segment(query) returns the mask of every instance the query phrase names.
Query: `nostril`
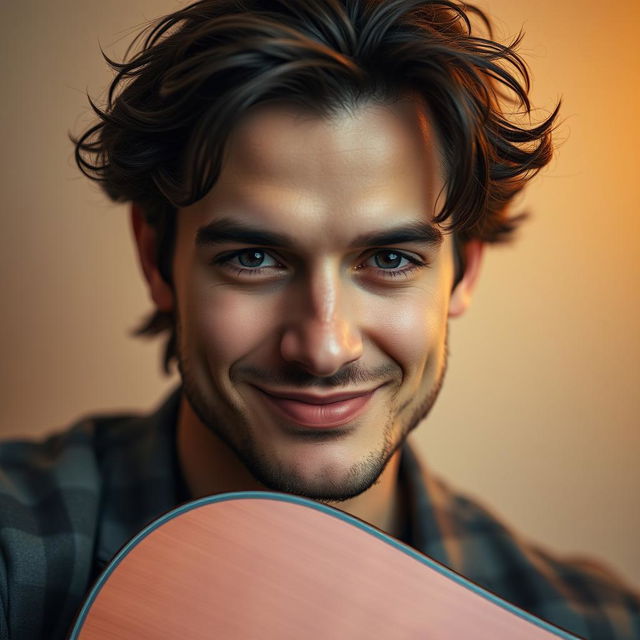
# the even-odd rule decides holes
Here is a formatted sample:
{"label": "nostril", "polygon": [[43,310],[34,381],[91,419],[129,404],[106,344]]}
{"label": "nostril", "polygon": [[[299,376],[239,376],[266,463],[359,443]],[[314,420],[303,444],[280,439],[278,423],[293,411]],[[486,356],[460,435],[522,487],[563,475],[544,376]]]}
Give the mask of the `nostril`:
{"label": "nostril", "polygon": [[281,355],[285,361],[294,362],[303,367],[311,374],[321,376],[329,376],[334,374],[345,366],[359,359],[363,351],[361,338],[355,330],[344,323],[322,323],[317,321],[304,323],[288,328],[284,333],[281,340]]}

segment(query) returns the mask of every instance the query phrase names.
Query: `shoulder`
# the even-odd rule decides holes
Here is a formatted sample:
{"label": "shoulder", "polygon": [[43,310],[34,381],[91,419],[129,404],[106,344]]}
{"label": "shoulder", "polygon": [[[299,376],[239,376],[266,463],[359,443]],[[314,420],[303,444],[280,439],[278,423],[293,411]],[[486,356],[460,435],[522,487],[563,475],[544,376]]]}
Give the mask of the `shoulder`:
{"label": "shoulder", "polygon": [[100,414],[83,418],[64,430],[38,440],[27,439],[0,441],[0,500],[9,501],[13,508],[1,510],[3,518],[18,515],[21,507],[36,518],[40,512],[46,512],[48,516],[55,511],[54,507],[62,500],[69,503],[66,510],[75,511],[75,507],[95,501],[100,490],[101,470],[112,451],[139,439],[145,428],[145,419],[132,414]]}
{"label": "shoulder", "polygon": [[[0,594],[2,602],[0,626],[5,624],[14,637],[41,637],[45,621],[69,621],[93,577],[93,557],[104,489],[103,466],[120,442],[135,440],[140,420],[129,414],[90,416],[80,420],[64,430],[39,440],[15,440],[0,442]],[[65,637],[62,627],[57,635],[52,628],[50,637]]]}
{"label": "shoulder", "polygon": [[99,489],[98,472],[94,450],[95,436],[95,423],[88,419],[75,424],[67,430],[38,441],[26,440],[14,440],[0,443],[0,510],[3,535],[39,535],[45,530],[53,532],[72,527],[72,522],[60,523],[60,518],[75,511],[74,504],[94,502]]}
{"label": "shoulder", "polygon": [[610,640],[640,638],[640,594],[607,566],[594,559],[556,554],[530,541],[505,523],[494,513],[479,502],[463,494],[455,493],[442,481],[436,481],[447,498],[452,526],[458,545],[461,573],[520,608],[583,637],[601,640]]}

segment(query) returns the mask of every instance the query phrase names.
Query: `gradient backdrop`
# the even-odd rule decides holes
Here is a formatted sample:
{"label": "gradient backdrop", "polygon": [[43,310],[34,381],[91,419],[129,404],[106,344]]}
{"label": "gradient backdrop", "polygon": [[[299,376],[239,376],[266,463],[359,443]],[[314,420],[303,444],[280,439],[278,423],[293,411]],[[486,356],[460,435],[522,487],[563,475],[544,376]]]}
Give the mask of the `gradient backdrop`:
{"label": "gradient backdrop", "polygon": [[[479,3],[495,17],[500,39],[511,38],[523,27],[527,35],[521,48],[534,74],[534,99],[543,116],[561,96],[564,104],[557,157],[519,203],[535,213],[516,246],[488,251],[474,306],[465,318],[452,322],[450,372],[436,409],[414,437],[431,466],[457,487],[481,499],[523,533],[558,551],[595,554],[639,585],[640,473],[640,368],[639,223],[640,61],[637,34],[640,23],[640,4],[616,0],[606,3],[563,0],[492,0]],[[131,37],[144,22],[183,5],[170,0],[57,0],[2,2],[0,21],[2,144],[0,242],[2,319],[0,337],[0,430],[8,436],[43,434],[95,410],[150,409],[177,380],[160,376],[160,345],[129,338],[128,333],[150,307],[133,253],[126,207],[112,205],[76,169],[66,131],[78,132],[91,118],[84,91],[100,100],[111,75],[101,57],[98,44],[111,56],[120,56]]]}

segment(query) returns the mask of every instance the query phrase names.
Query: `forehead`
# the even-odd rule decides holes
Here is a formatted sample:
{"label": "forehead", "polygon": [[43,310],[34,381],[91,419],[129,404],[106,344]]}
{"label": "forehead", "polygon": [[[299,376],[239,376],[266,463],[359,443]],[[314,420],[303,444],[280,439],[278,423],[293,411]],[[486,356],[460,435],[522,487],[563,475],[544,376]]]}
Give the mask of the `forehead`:
{"label": "forehead", "polygon": [[436,211],[436,200],[442,189],[443,179],[437,139],[426,108],[419,100],[406,98],[391,104],[367,104],[352,110],[343,110],[328,117],[310,113],[290,105],[263,105],[252,110],[233,131],[229,137],[221,173],[214,187],[202,200],[186,209],[193,224],[231,218],[248,225],[256,223],[280,231],[316,234],[322,230],[324,238],[333,240],[393,225],[430,219]]}
{"label": "forehead", "polygon": [[434,142],[430,124],[423,106],[415,100],[404,99],[393,104],[376,105],[368,104],[349,111],[343,110],[331,116],[319,116],[285,105],[261,107],[252,112],[230,136],[227,161],[228,173],[240,171],[246,175],[281,177],[304,176],[308,181],[322,171],[322,177],[360,176],[365,177],[400,166],[412,165],[428,156]]}

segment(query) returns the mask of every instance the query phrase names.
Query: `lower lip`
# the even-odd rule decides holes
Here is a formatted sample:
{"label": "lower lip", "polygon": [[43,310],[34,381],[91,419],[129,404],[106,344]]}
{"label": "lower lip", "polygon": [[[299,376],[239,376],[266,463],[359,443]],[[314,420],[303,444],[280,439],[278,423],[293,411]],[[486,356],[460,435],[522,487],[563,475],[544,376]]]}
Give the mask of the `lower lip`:
{"label": "lower lip", "polygon": [[284,417],[298,425],[305,427],[317,429],[333,428],[344,425],[358,417],[365,409],[375,391],[356,397],[336,402],[324,404],[311,404],[295,400],[276,397],[261,391],[261,396]]}

